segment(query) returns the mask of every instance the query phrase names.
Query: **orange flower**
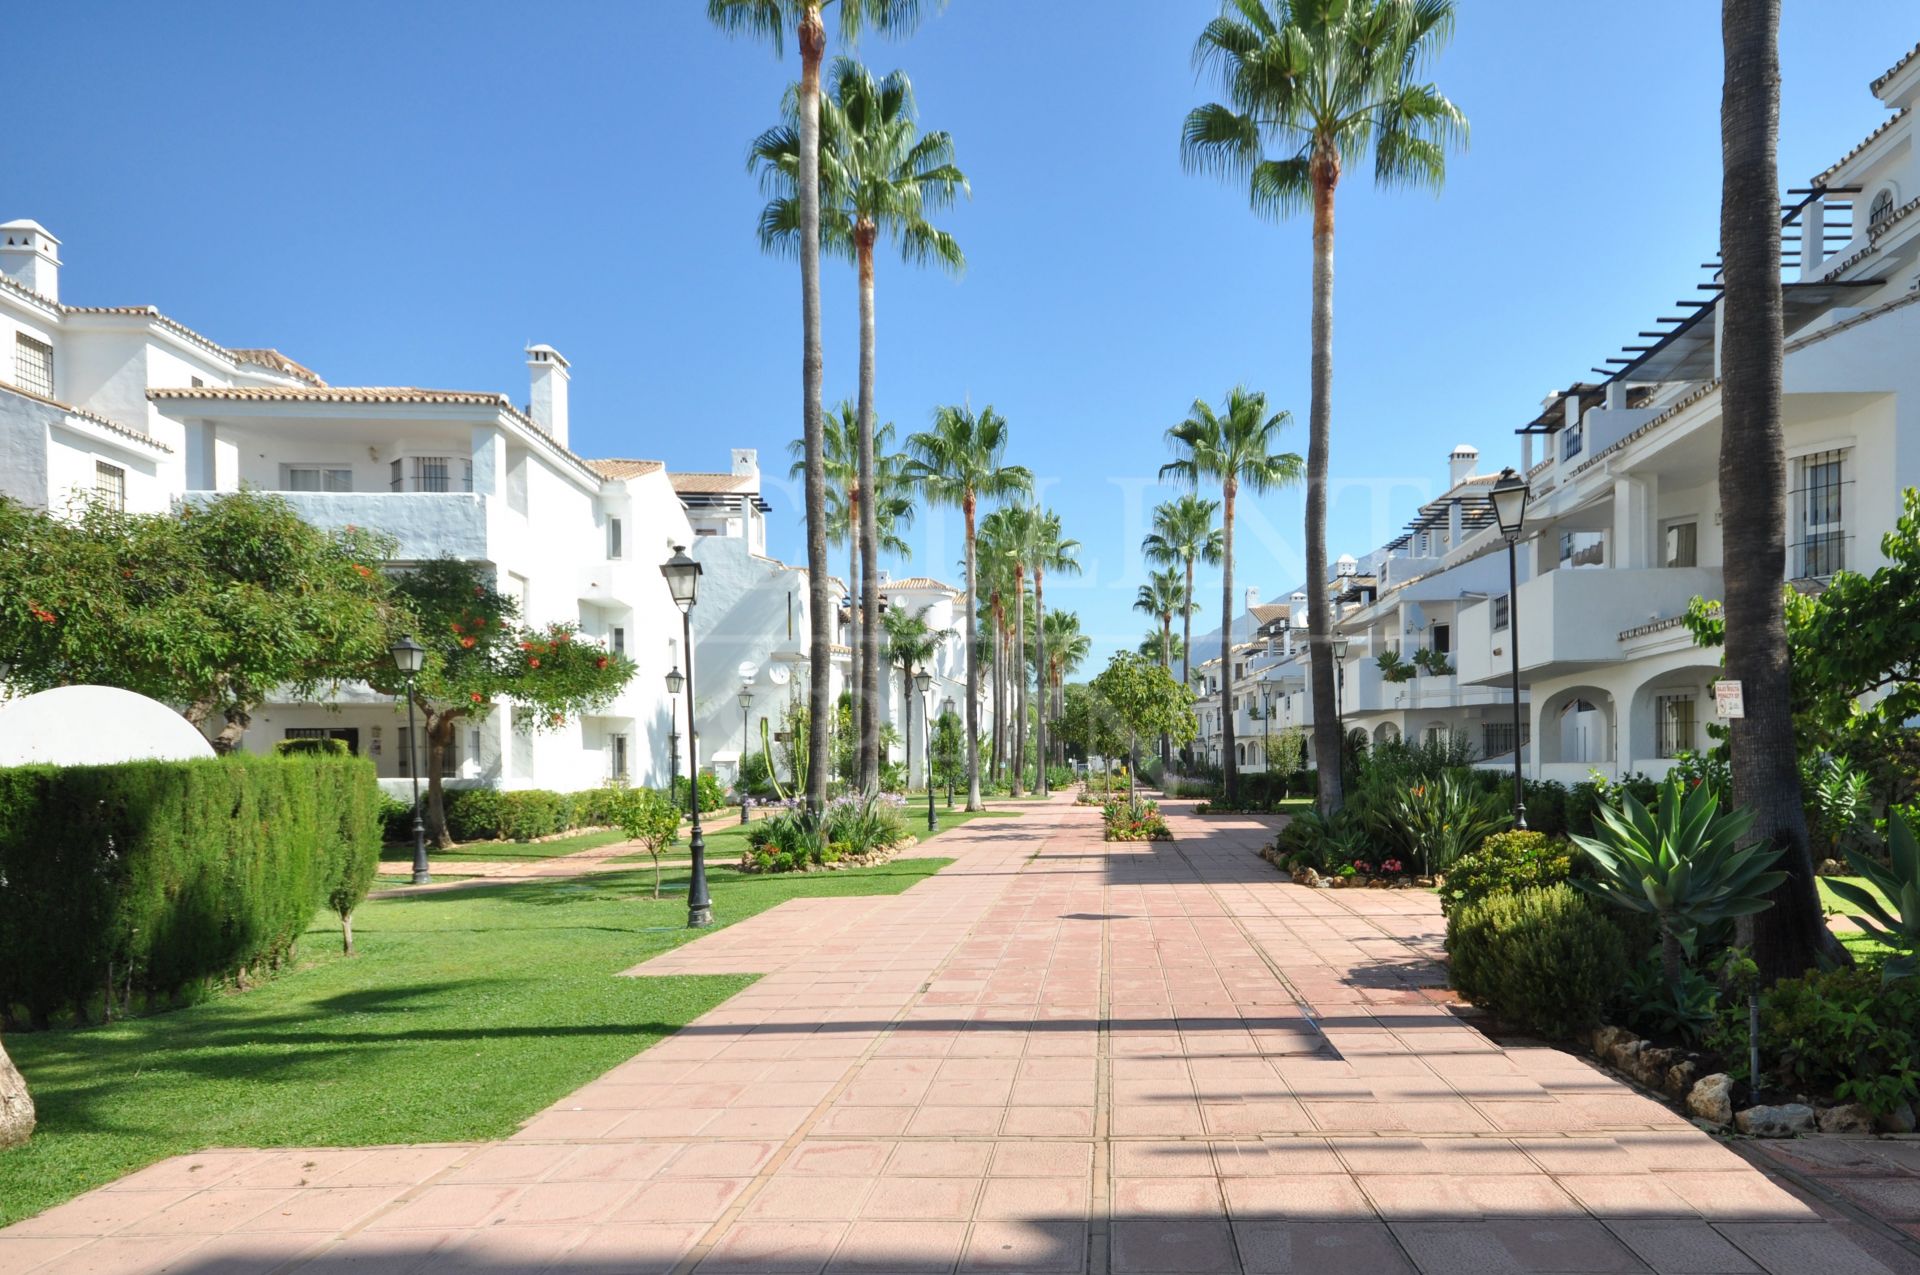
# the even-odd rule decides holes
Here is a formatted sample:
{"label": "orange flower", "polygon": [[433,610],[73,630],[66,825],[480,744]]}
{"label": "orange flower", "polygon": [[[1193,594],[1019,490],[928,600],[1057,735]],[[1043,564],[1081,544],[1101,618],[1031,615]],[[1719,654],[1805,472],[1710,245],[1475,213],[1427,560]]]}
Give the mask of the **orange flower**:
{"label": "orange flower", "polygon": [[471,701],[476,704],[482,702],[483,696],[479,693],[475,692],[470,694]]}
{"label": "orange flower", "polygon": [[540,661],[538,657],[529,658],[529,667],[536,669],[540,667]]}
{"label": "orange flower", "polygon": [[354,570],[363,578],[369,578],[373,574],[372,570],[363,564],[355,563]]}
{"label": "orange flower", "polygon": [[607,657],[602,656],[596,660],[595,668],[600,669],[604,669],[608,667],[609,661]]}
{"label": "orange flower", "polygon": [[472,636],[461,637],[461,647],[469,649],[475,646],[476,641]]}

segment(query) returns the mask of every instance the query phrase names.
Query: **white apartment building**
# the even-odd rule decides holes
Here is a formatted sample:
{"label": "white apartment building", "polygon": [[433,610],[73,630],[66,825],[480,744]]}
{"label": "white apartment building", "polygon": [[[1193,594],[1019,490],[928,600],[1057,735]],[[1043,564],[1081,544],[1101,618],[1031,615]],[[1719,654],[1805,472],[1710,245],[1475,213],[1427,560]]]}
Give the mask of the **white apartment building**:
{"label": "white apartment building", "polygon": [[[1706,747],[1719,653],[1695,647],[1679,619],[1693,598],[1721,596],[1723,552],[1717,474],[1722,419],[1716,345],[1721,295],[1711,288],[1645,346],[1631,348],[1594,382],[1578,383],[1549,399],[1521,437],[1545,442],[1546,456],[1526,468],[1534,495],[1522,544],[1523,581],[1512,598],[1502,585],[1460,609],[1456,636],[1459,685],[1495,688],[1506,681],[1515,633],[1537,754],[1529,765],[1535,776],[1575,783],[1590,772],[1662,774],[1678,752]],[[1870,86],[1889,116],[1838,162],[1788,198],[1784,415],[1788,469],[1787,577],[1799,588],[1814,588],[1840,568],[1870,571],[1882,562],[1878,540],[1895,525],[1903,490],[1920,481],[1920,200],[1912,121],[1920,99],[1920,47]],[[1506,553],[1497,531],[1481,531],[1447,559],[1450,567]]]}

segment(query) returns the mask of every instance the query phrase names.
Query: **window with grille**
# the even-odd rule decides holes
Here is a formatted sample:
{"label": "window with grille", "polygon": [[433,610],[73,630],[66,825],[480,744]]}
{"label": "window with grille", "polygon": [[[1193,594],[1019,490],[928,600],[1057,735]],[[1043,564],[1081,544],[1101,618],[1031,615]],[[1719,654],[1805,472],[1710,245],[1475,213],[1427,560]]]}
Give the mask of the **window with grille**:
{"label": "window with grille", "polygon": [[1693,521],[1669,523],[1664,529],[1663,565],[1668,568],[1691,568],[1697,566],[1697,523]]}
{"label": "window with grille", "polygon": [[1889,189],[1883,189],[1876,193],[1871,202],[1868,219],[1868,228],[1870,232],[1877,231],[1892,218],[1895,204],[1893,192]]}
{"label": "window with grille", "polygon": [[[415,732],[404,727],[398,732],[399,744],[397,759],[402,775],[413,773],[412,752]],[[458,763],[458,736],[454,735],[448,742],[441,759],[441,779],[456,778]],[[423,755],[420,773],[425,772],[426,756],[430,756],[431,751],[422,740]]]}
{"label": "window with grille", "polygon": [[1511,601],[1510,595],[1500,595],[1491,600],[1492,609],[1491,626],[1493,631],[1497,632],[1509,629]]}
{"label": "window with grille", "polygon": [[49,398],[54,395],[53,350],[51,345],[22,333],[16,333],[14,383],[23,390]]}
{"label": "window with grille", "polygon": [[609,517],[607,521],[607,555],[609,559],[617,560],[623,557],[623,527],[620,519]]}
{"label": "window with grille", "polygon": [[1655,696],[1656,756],[1662,758],[1674,758],[1684,751],[1694,751],[1696,726],[1695,699],[1691,693],[1661,695]]}
{"label": "window with grille", "polygon": [[460,478],[455,478],[456,468],[453,457],[417,456],[392,461],[390,465],[390,488],[394,492],[407,491],[437,493],[472,490],[472,458],[463,458],[458,468]]}
{"label": "window with grille", "polygon": [[126,473],[124,468],[96,461],[94,490],[96,499],[115,510],[124,511],[126,507]]}
{"label": "window with grille", "polygon": [[1583,448],[1583,426],[1578,425],[1561,430],[1561,460],[1571,459],[1579,455]]}
{"label": "window with grille", "polygon": [[628,759],[628,747],[629,737],[623,733],[616,733],[608,736],[608,779],[624,782],[629,778]]}
{"label": "window with grille", "polygon": [[[1515,730],[1513,721],[1483,722],[1482,757],[1492,758],[1510,754],[1514,751]],[[1523,747],[1530,742],[1530,725],[1522,723],[1520,737]]]}
{"label": "window with grille", "polygon": [[1846,566],[1845,493],[1847,482],[1844,450],[1833,450],[1801,457],[1796,462],[1797,487],[1793,494],[1798,536],[1790,555],[1791,568],[1796,578],[1825,578]]}
{"label": "window with grille", "polygon": [[349,492],[353,490],[351,468],[315,464],[311,465],[288,465],[283,467],[283,490],[295,492]]}

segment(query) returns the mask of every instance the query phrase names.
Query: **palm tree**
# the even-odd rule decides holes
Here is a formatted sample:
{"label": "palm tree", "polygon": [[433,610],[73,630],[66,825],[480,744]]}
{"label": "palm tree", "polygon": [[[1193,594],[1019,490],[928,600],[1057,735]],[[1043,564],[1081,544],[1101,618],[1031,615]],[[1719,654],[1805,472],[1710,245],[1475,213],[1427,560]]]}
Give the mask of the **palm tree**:
{"label": "palm tree", "polygon": [[1721,207],[1722,313],[1721,361],[1723,426],[1719,460],[1719,482],[1725,528],[1724,597],[1726,677],[1742,685],[1745,715],[1730,721],[1733,802],[1756,815],[1748,838],[1777,846],[1788,878],[1771,894],[1772,907],[1742,922],[1741,943],[1750,946],[1764,982],[1801,975],[1825,956],[1845,961],[1844,950],[1825,925],[1811,861],[1790,706],[1790,673],[1781,584],[1786,575],[1784,437],[1782,423],[1783,331],[1777,157],[1781,81],[1778,46],[1781,0],[1722,0],[1724,75],[1721,112],[1723,191]]}
{"label": "palm tree", "polygon": [[1179,566],[1184,573],[1183,629],[1180,644],[1183,686],[1192,687],[1190,660],[1192,651],[1191,617],[1198,608],[1194,600],[1194,573],[1196,560],[1212,565],[1220,563],[1224,552],[1224,535],[1213,523],[1220,504],[1189,493],[1155,507],[1152,531],[1142,541],[1143,554],[1149,561],[1164,567]]}
{"label": "palm tree", "polygon": [[[1455,14],[1452,0],[1226,0],[1221,15],[1205,27],[1193,52],[1197,67],[1215,69],[1227,100],[1190,111],[1183,126],[1182,153],[1186,167],[1247,182],[1254,211],[1277,218],[1311,208],[1313,245],[1311,399],[1305,520],[1313,701],[1322,705],[1334,703],[1334,672],[1330,657],[1325,525],[1331,413],[1334,198],[1344,165],[1373,154],[1375,181],[1383,187],[1444,184],[1446,153],[1467,137],[1467,119],[1434,85],[1416,79],[1450,37]],[[1335,716],[1319,712],[1314,723],[1315,755],[1338,758],[1342,745]],[[1318,767],[1320,806],[1329,815],[1343,804],[1339,766]]]}
{"label": "palm tree", "polygon": [[[1056,611],[1048,614],[1044,622],[1046,657],[1041,666],[1051,704],[1051,715],[1056,722],[1065,714],[1064,687],[1066,678],[1076,671],[1091,652],[1092,640],[1082,632],[1077,613]],[[1060,761],[1064,763],[1064,749],[1060,753]]]}
{"label": "palm tree", "polygon": [[[1034,662],[1036,677],[1044,679],[1047,667],[1047,614],[1044,601],[1044,579],[1049,570],[1065,575],[1078,575],[1081,569],[1077,554],[1081,544],[1076,540],[1063,537],[1062,523],[1058,514],[1050,510],[1039,510],[1034,520],[1030,545],[1034,584],[1036,622]],[[1035,714],[1036,791],[1044,797],[1050,791],[1046,772],[1048,764],[1046,690],[1043,680],[1040,688],[1041,710]]]}
{"label": "palm tree", "polygon": [[1148,631],[1136,648],[1137,652],[1144,657],[1157,660],[1170,653],[1173,658],[1180,658],[1180,636],[1175,634],[1169,639],[1163,630],[1156,628]]}
{"label": "palm tree", "polygon": [[[879,81],[860,63],[843,57],[834,62],[820,119],[821,237],[825,249],[852,260],[857,269],[860,314],[859,397],[855,451],[859,487],[871,489],[875,479],[874,392],[875,345],[874,248],[883,234],[897,242],[904,260],[913,263],[933,262],[956,274],[964,269],[964,257],[952,236],[931,226],[925,215],[950,206],[957,194],[968,192],[966,178],[954,164],[951,137],[944,132],[918,133],[912,88],[904,72],[896,71]],[[865,574],[848,584],[858,594],[859,636],[853,643],[859,740],[857,782],[865,792],[878,786],[878,551],[874,508],[858,509]],[[787,123],[764,133],[754,146],[754,161],[768,175],[776,193],[762,214],[762,239],[779,239],[798,232],[794,180],[798,170],[798,139],[790,96]]]}
{"label": "palm tree", "polygon": [[1237,386],[1230,390],[1219,414],[1203,400],[1195,400],[1188,418],[1168,431],[1168,439],[1180,457],[1161,468],[1161,478],[1172,476],[1196,486],[1205,477],[1220,480],[1223,500],[1223,568],[1220,654],[1222,695],[1224,795],[1230,803],[1238,797],[1232,700],[1234,678],[1231,657],[1233,633],[1233,541],[1236,498],[1242,482],[1255,493],[1298,482],[1304,466],[1298,454],[1273,451],[1280,430],[1292,421],[1285,410],[1269,414],[1264,393]]}
{"label": "palm tree", "polygon": [[796,118],[794,244],[800,261],[803,345],[803,437],[806,467],[804,500],[807,522],[810,651],[808,805],[816,814],[824,807],[829,766],[827,729],[830,709],[830,631],[822,411],[823,359],[819,297],[820,201],[820,70],[827,43],[823,9],[836,3],[840,38],[851,45],[866,26],[888,35],[910,33],[927,6],[922,0],[708,0],[709,19],[729,32],[753,34],[769,41],[780,57],[789,24],[796,30],[802,73],[795,95]]}
{"label": "palm tree", "polygon": [[[1156,650],[1149,649],[1153,642],[1142,646],[1142,654],[1152,657],[1157,654],[1162,669],[1171,673],[1172,622],[1176,614],[1190,616],[1192,608],[1188,590],[1184,588],[1180,571],[1171,567],[1150,574],[1147,583],[1139,587],[1133,608],[1156,619],[1161,623]],[[1161,738],[1161,760],[1163,767],[1171,764],[1171,748],[1169,736],[1163,731]]]}
{"label": "palm tree", "polygon": [[979,667],[976,610],[977,605],[976,514],[979,499],[1005,499],[1031,491],[1032,477],[1027,468],[1004,464],[1008,433],[1007,421],[988,405],[977,414],[967,405],[936,408],[931,429],[908,437],[908,478],[921,487],[928,501],[960,508],[964,519],[967,587],[966,644],[968,653],[966,714],[968,765],[968,811],[980,810],[978,740]]}
{"label": "palm tree", "polygon": [[[1012,724],[1011,734],[997,730],[1012,772],[1011,793],[1017,797],[1022,795],[1028,710],[1025,631],[1026,597],[1025,581],[1032,554],[1035,514],[1028,505],[1010,504],[990,513],[982,529],[982,542],[994,547],[988,558],[999,557],[1006,598],[997,589],[994,599],[996,627],[1000,640],[1000,666],[1005,675],[996,677],[996,688],[1004,687],[1006,717]],[[1014,619],[1009,625],[1004,617],[1009,606]]]}
{"label": "palm tree", "polygon": [[[900,668],[904,696],[915,695],[913,680],[915,668],[930,668],[933,659],[943,641],[951,635],[949,630],[934,630],[926,618],[930,608],[924,607],[912,614],[899,606],[887,611],[882,618],[886,634],[887,657]],[[908,782],[910,786],[913,740],[906,740]],[[931,705],[924,710],[929,715],[926,725],[930,729]],[[926,766],[929,784],[931,780],[931,766]]]}
{"label": "palm tree", "polygon": [[[851,602],[865,556],[860,534],[858,509],[871,505],[875,526],[874,549],[908,559],[912,549],[900,533],[901,526],[912,521],[916,507],[902,473],[904,459],[891,451],[895,428],[891,422],[879,427],[873,438],[881,451],[871,483],[861,483],[858,462],[858,417],[853,403],[844,399],[824,419],[823,450],[826,472],[827,539],[831,545],[846,544],[849,552],[848,596]],[[804,439],[789,442],[790,478],[801,479],[805,473]],[[859,669],[865,627],[857,623],[849,625],[854,668]],[[864,697],[857,685],[852,696],[856,706]]]}

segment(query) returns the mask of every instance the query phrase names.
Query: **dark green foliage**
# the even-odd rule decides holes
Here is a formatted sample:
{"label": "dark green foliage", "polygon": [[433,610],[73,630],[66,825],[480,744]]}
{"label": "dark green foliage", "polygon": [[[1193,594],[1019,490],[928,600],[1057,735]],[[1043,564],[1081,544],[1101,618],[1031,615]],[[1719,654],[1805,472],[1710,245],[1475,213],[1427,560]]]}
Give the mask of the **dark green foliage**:
{"label": "dark green foliage", "polygon": [[345,740],[332,738],[290,738],[277,741],[274,745],[275,753],[282,756],[297,755],[317,755],[340,756],[350,755],[350,750]]}
{"label": "dark green foliage", "polygon": [[[712,813],[726,805],[725,793],[715,776],[710,771],[702,771],[699,776],[699,804],[702,812]],[[673,800],[684,811],[691,812],[691,791],[686,775],[675,776],[672,791]],[[840,736],[845,737],[847,732],[843,731]]]}
{"label": "dark green foliage", "polygon": [[1592,836],[1600,825],[1598,813],[1602,804],[1620,810],[1622,794],[1630,794],[1643,805],[1652,803],[1657,796],[1658,782],[1649,776],[1637,772],[1616,780],[1594,779],[1574,785],[1568,792],[1566,803],[1566,834],[1571,835]]}
{"label": "dark green foliage", "polygon": [[377,865],[379,804],[372,764],[359,759],[327,757],[273,758],[233,756],[219,760],[0,770],[0,916],[0,1009],[19,1005],[37,1025],[70,1006],[83,1015],[112,979],[114,1008],[138,992],[150,1000],[169,999],[254,970],[277,968],[322,905],[346,915],[365,893]]}
{"label": "dark green foliage", "polygon": [[[1678,1040],[1691,1047],[1698,1045],[1715,1023],[1722,1009],[1723,992],[1713,979],[1692,965],[1684,966],[1678,983],[1669,983],[1663,963],[1657,954],[1650,954],[1634,968],[1620,998],[1626,1025],[1658,1040]],[[1744,1016],[1744,1001],[1733,1001],[1728,1003]]]}
{"label": "dark green foliage", "polygon": [[[1522,780],[1528,828],[1552,838],[1565,838],[1569,832],[1568,817],[1569,791],[1566,786],[1556,781],[1529,780]],[[1511,775],[1507,772],[1484,772],[1480,773],[1497,775],[1500,792],[1511,793]]]}
{"label": "dark green foliage", "polygon": [[[619,822],[616,789],[604,788],[569,794],[537,789],[503,790],[488,788],[447,789],[444,800],[449,835],[457,842],[504,840],[528,842],[582,828],[616,826]],[[390,840],[411,840],[412,834],[410,801],[398,809],[391,808],[386,829]]]}
{"label": "dark green foliage", "polygon": [[1443,909],[1449,916],[1460,907],[1478,902],[1497,892],[1511,892],[1548,886],[1567,880],[1574,866],[1569,845],[1537,831],[1510,831],[1487,836],[1477,849],[1458,858],[1446,874],[1441,896]]}
{"label": "dark green foliage", "polygon": [[[1879,969],[1865,965],[1809,972],[1802,977],[1779,980],[1761,996],[1762,1087],[1774,1086],[1814,1096],[1862,1102],[1877,1112],[1887,1112],[1901,1103],[1920,1100],[1920,1072],[1915,1069],[1920,1052],[1920,980],[1904,979],[1884,984]],[[1710,1043],[1730,1061],[1729,1072],[1744,1080],[1748,1037],[1745,1004],[1726,1004],[1720,1024]]]}
{"label": "dark green foliage", "polygon": [[1449,920],[1447,944],[1455,988],[1505,1021],[1559,1040],[1600,1023],[1630,973],[1629,941],[1623,929],[1586,897],[1563,883],[1541,889],[1497,893],[1457,908]]}

